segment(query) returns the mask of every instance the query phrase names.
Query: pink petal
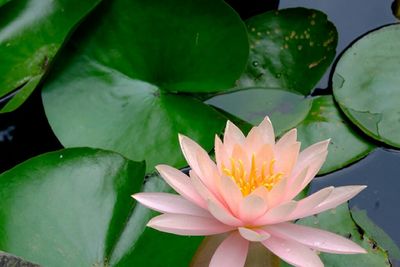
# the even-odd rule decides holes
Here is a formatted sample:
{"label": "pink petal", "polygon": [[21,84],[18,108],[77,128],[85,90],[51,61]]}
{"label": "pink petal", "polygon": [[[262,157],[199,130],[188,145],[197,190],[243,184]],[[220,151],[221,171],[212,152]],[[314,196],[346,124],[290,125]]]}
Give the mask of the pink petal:
{"label": "pink petal", "polygon": [[207,204],[205,200],[199,195],[193,186],[188,176],[176,169],[167,165],[160,165],[156,166],[157,170],[168,184],[177,192],[185,198],[203,208],[207,209]]}
{"label": "pink petal", "polygon": [[[243,149],[241,145],[237,144],[233,146],[231,157],[232,158],[236,160],[241,160],[244,167],[244,169],[248,174],[250,170],[250,163],[249,158],[251,158],[251,154],[250,157],[244,149]],[[238,164],[237,161],[236,164]]]}
{"label": "pink petal", "polygon": [[248,134],[246,138],[244,146],[248,155],[250,156],[256,152],[259,148],[265,144],[261,134],[257,127],[253,127]]}
{"label": "pink petal", "polygon": [[270,144],[275,144],[275,136],[273,127],[271,122],[268,116],[266,116],[263,121],[259,124],[258,129],[263,139],[263,143]]}
{"label": "pink petal", "polygon": [[330,140],[330,139],[324,141],[316,143],[308,147],[302,151],[300,152],[297,163],[296,169],[300,169],[301,170],[308,166],[315,160],[315,156],[327,151],[328,151],[328,147]]}
{"label": "pink petal", "polygon": [[230,231],[235,228],[224,224],[213,218],[200,217],[188,215],[174,214],[163,214],[153,218],[148,222],[147,226],[163,232],[171,233],[179,235],[190,235],[195,236],[212,235],[226,232]]}
{"label": "pink petal", "polygon": [[284,197],[283,196],[283,200],[290,200],[297,196],[300,192],[304,189],[302,185],[309,172],[308,168],[304,168],[302,171],[295,176],[291,177],[287,179],[288,183],[287,190]]}
{"label": "pink petal", "polygon": [[345,186],[334,188],[334,189],[330,195],[321,203],[316,207],[313,210],[314,214],[322,212],[329,209],[335,208],[341,204],[347,201],[355,196],[367,187],[367,186],[362,185],[364,186]]}
{"label": "pink petal", "polygon": [[322,230],[294,224],[290,223],[280,223],[282,224],[272,225],[266,227],[271,235],[284,239],[294,241],[302,244],[319,251],[331,253],[350,254],[362,253],[366,253],[365,249],[362,248],[358,245],[350,240],[338,235]]}
{"label": "pink petal", "polygon": [[229,167],[230,165],[229,157],[222,142],[218,136],[216,134],[215,139],[215,154],[217,166],[220,173],[222,176],[222,172],[223,168]]}
{"label": "pink petal", "polygon": [[248,229],[250,228],[240,227],[239,230],[240,235],[245,239],[249,241],[256,242],[260,242],[265,240],[269,238],[271,235],[265,231],[256,229],[257,230]]}
{"label": "pink petal", "polygon": [[249,242],[241,237],[238,232],[234,232],[224,240],[219,246],[213,256],[210,263],[209,267],[243,267],[245,263],[248,251],[249,246]]}
{"label": "pink petal", "polygon": [[302,151],[299,155],[298,160],[298,164],[301,166],[308,166],[314,156],[321,153],[325,151],[327,151],[330,140],[330,139],[313,144]]}
{"label": "pink petal", "polygon": [[275,149],[276,160],[275,167],[275,172],[279,172],[283,173],[284,177],[288,177],[291,175],[293,167],[295,166],[299,154],[300,148],[300,144],[301,143],[297,142],[291,145],[287,146],[286,146],[279,150]]}
{"label": "pink petal", "polygon": [[254,220],[258,218],[266,212],[268,207],[267,206],[267,202],[261,197],[256,194],[251,193],[253,194],[247,195],[249,196],[244,197],[239,210],[240,218],[245,222],[249,224],[253,223]]}
{"label": "pink petal", "polygon": [[[181,149],[186,160],[192,169],[194,171],[198,174],[200,178],[202,178],[200,165],[201,165],[198,161],[199,154],[203,156],[203,158],[208,157],[208,153],[200,146],[195,142],[189,138],[183,135],[179,134],[179,140],[181,148]],[[212,164],[209,162],[207,162],[207,164]]]}
{"label": "pink petal", "polygon": [[260,226],[270,224],[280,223],[281,222],[288,221],[288,219],[296,208],[297,206],[297,202],[295,201],[290,201],[278,206],[271,209],[258,219],[256,220],[254,224]]}
{"label": "pink petal", "polygon": [[274,186],[271,190],[268,195],[268,202],[271,209],[280,203],[281,203],[284,198],[288,187],[287,184],[287,180],[288,179],[284,178]]}
{"label": "pink petal", "polygon": [[220,175],[215,164],[210,158],[208,154],[201,153],[197,153],[197,161],[199,165],[199,173],[196,172],[196,173],[206,187],[218,197],[219,193],[216,186],[216,181]]}
{"label": "pink petal", "polygon": [[208,203],[208,208],[210,213],[218,220],[224,224],[232,226],[238,226],[243,225],[242,221],[238,219],[231,214],[229,210],[228,210],[223,206],[220,203],[209,200]]}
{"label": "pink petal", "polygon": [[221,203],[219,199],[205,186],[201,180],[193,170],[190,170],[189,173],[192,186],[195,188],[196,192],[202,199],[204,201],[207,203],[205,209],[208,209],[208,205],[207,201],[210,200],[215,201],[213,202],[218,202],[223,205],[225,203],[223,202]]}
{"label": "pink petal", "polygon": [[274,153],[272,147],[273,146],[269,144],[265,144],[261,146],[255,154],[256,166],[262,166],[263,164],[267,164],[266,167],[268,170],[270,162],[274,159]]}
{"label": "pink petal", "polygon": [[292,145],[297,142],[297,129],[295,128],[285,134],[280,138],[276,144],[277,151],[278,150],[280,150],[284,148],[285,147]]}
{"label": "pink petal", "polygon": [[138,193],[132,196],[135,199],[143,205],[149,208],[157,211],[163,213],[167,213],[182,214],[198,216],[203,217],[211,217],[211,214],[206,210],[196,205],[182,197],[178,195],[166,193]]}
{"label": "pink petal", "polygon": [[323,165],[326,160],[327,154],[328,156],[328,151],[325,151],[321,153],[316,155],[313,159],[312,163],[310,164],[308,168],[308,172],[303,182],[302,187],[303,187],[301,190],[306,187],[317,174]]}
{"label": "pink petal", "polygon": [[220,192],[223,198],[233,214],[238,214],[239,206],[243,198],[242,194],[236,183],[232,180],[232,178],[226,176],[222,176],[220,180],[220,186],[219,184]]}
{"label": "pink petal", "polygon": [[227,124],[225,129],[224,138],[223,142],[228,155],[232,153],[233,148],[235,144],[243,144],[245,139],[245,137],[239,128],[231,122],[227,120]]}
{"label": "pink petal", "polygon": [[322,267],[324,266],[322,262],[315,252],[307,247],[296,242],[279,238],[279,237],[272,236],[261,243],[266,247],[273,253],[285,261],[297,267]]}
{"label": "pink petal", "polygon": [[332,187],[327,187],[322,189],[315,193],[299,201],[297,206],[295,210],[288,218],[291,220],[302,218],[315,214],[316,214],[314,210],[314,209],[329,197],[332,193],[334,189],[334,187],[330,186]]}

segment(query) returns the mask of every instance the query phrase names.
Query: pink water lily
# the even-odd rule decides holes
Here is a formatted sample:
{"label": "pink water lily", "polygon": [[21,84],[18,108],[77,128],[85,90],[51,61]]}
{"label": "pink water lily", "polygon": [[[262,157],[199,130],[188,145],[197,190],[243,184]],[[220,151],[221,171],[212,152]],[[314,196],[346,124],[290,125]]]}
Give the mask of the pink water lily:
{"label": "pink water lily", "polygon": [[228,232],[228,236],[219,246],[212,257],[209,267],[242,267],[245,263],[250,242],[260,242],[273,253],[294,266],[311,267],[324,266],[318,255],[318,251],[344,254],[367,253],[364,249],[344,237],[322,230],[294,224],[294,220],[315,214],[334,208],[358,194],[366,186],[327,187],[299,201],[293,200],[309,183],[315,176],[326,159],[329,140],[317,143],[300,152],[300,144],[297,140],[296,129],[291,130],[276,142],[272,124],[267,116],[259,126],[253,128],[246,137],[235,125],[228,121],[222,143],[218,136],[215,137],[215,149],[216,163],[209,157],[208,153],[196,143],[187,137],[180,135],[179,140],[184,155],[191,168],[188,176],[175,168],[165,165],[158,165],[157,169],[166,182],[181,195],[162,193],[139,193],[132,196],[140,203],[164,214],[154,217],[147,225],[160,231],[182,235],[213,235]]}

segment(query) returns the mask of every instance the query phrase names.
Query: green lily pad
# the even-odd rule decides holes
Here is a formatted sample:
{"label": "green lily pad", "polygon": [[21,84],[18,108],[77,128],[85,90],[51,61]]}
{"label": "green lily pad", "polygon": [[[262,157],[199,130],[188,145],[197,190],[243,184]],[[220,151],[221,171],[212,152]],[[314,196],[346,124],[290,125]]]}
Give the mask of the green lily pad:
{"label": "green lily pad", "polygon": [[399,88],[400,80],[400,72],[398,66],[400,58],[400,52],[398,48],[400,45],[400,25],[391,25],[372,32],[362,38],[352,45],[343,55],[340,59],[336,67],[333,77],[333,86],[335,98],[344,112],[350,119],[354,123],[363,131],[370,136],[389,145],[400,148],[400,92]]}
{"label": "green lily pad", "polygon": [[0,7],[9,2],[10,1],[12,0],[0,0]]}
{"label": "green lily pad", "polygon": [[[331,143],[329,149],[328,157],[319,174],[323,174],[329,172],[339,169],[356,161],[365,156],[376,147],[364,139],[349,124],[344,116],[340,113],[331,96],[323,96],[311,98],[306,98],[297,94],[281,90],[261,88],[252,88],[219,95],[209,99],[206,103],[214,106],[225,112],[230,113],[242,120],[255,125],[259,124],[266,115],[270,116],[272,122],[277,136],[281,136],[285,132],[293,128],[297,128],[298,132],[298,138],[302,145],[302,149],[320,141],[331,138]],[[247,125],[243,123],[237,125]]]}
{"label": "green lily pad", "polygon": [[[84,25],[89,31],[78,32],[72,39],[73,45],[67,47],[52,76],[44,86],[43,99],[46,114],[53,130],[63,145],[67,147],[86,146],[106,149],[118,152],[132,160],[147,160],[147,171],[152,172],[156,164],[163,163],[179,167],[186,166],[178,144],[178,133],[188,135],[209,151],[213,146],[214,134],[219,133],[223,130],[226,119],[213,109],[188,94],[175,94],[169,91],[210,91],[228,88],[240,74],[244,67],[248,51],[247,37],[244,25],[236,13],[222,1],[209,0],[189,1],[180,0],[168,1],[156,0],[150,5],[144,0],[118,0],[101,7],[96,17],[101,15],[101,19]],[[125,10],[141,10],[134,17]]]}
{"label": "green lily pad", "polygon": [[[360,267],[374,267],[378,266],[382,267],[386,266],[390,267],[391,265],[389,261],[387,253],[366,234],[360,232],[357,224],[353,221],[347,204],[342,204],[342,205],[333,210],[327,211],[318,215],[299,220],[298,223],[304,225],[326,230],[349,238],[360,245],[367,250],[367,254],[344,255],[336,254],[321,253],[320,256],[326,267],[345,267],[349,266]],[[283,263],[283,267],[291,265]]]}
{"label": "green lily pad", "polygon": [[269,116],[273,124],[276,135],[279,136],[285,132],[293,128],[306,117],[311,107],[312,100],[296,93],[294,93],[278,89],[260,88],[251,88],[243,90],[239,90],[215,96],[205,102],[237,117],[253,125],[257,125],[263,120],[265,116]]}
{"label": "green lily pad", "polygon": [[316,10],[301,8],[293,8],[276,11],[272,11],[250,18],[246,22],[248,28],[250,45],[250,54],[246,70],[238,82],[237,88],[253,87],[282,88],[298,92],[304,95],[308,95],[323,75],[331,63],[335,56],[338,36],[335,26],[329,21],[324,13]]}
{"label": "green lily pad", "polygon": [[[12,93],[16,92],[15,95],[0,112],[9,112],[14,110],[22,104],[37,86],[48,69],[54,57],[73,29],[101,0],[91,0],[82,2],[77,0],[58,0],[54,1],[46,0],[40,1],[26,0],[24,1],[13,1],[2,7],[1,11],[0,26],[0,57],[1,61],[0,68],[0,97]],[[9,1],[1,1],[0,6],[8,2]]]}
{"label": "green lily pad", "polygon": [[[29,160],[4,173],[0,177],[0,249],[44,266],[153,266],[176,266],[189,261],[201,239],[162,234],[146,227],[147,220],[156,213],[137,204],[129,195],[143,190],[160,191],[171,191],[160,178],[151,178],[142,189],[145,168],[144,164],[130,161],[115,153],[85,148],[76,148],[63,150],[42,155]],[[126,261],[142,263],[137,265],[124,265]],[[183,254],[171,253],[172,250],[179,251]],[[157,250],[157,257],[152,256]]]}
{"label": "green lily pad", "polygon": [[390,259],[400,260],[400,250],[398,246],[394,242],[387,233],[386,233],[369,218],[367,214],[366,210],[360,210],[356,208],[351,208],[351,215],[356,224],[364,231],[364,233],[377,243],[381,247],[389,253]]}
{"label": "green lily pad", "polygon": [[326,161],[318,174],[323,174],[340,169],[368,155],[377,146],[367,141],[354,130],[341,113],[334,102],[332,96],[321,96],[313,98],[312,107],[307,116],[303,121],[296,126],[298,133],[298,137],[301,142],[303,149],[317,142],[331,138],[328,156]]}

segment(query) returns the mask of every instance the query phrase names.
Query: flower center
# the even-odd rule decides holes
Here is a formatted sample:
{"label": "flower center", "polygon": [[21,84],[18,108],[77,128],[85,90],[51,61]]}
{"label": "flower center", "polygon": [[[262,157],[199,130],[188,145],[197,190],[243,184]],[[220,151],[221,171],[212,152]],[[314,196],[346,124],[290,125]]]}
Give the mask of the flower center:
{"label": "flower center", "polygon": [[[229,169],[222,165],[222,170],[224,174],[232,178],[241,190],[243,196],[247,196],[257,188],[260,186],[264,186],[269,192],[281,179],[284,173],[274,173],[274,169],[275,159],[271,160],[269,164],[266,162],[262,162],[261,169],[257,169],[255,155],[253,154],[251,161],[251,165],[249,173],[247,173],[244,167],[242,160],[235,160],[234,158],[230,158],[231,168]],[[266,169],[268,164],[268,170]]]}

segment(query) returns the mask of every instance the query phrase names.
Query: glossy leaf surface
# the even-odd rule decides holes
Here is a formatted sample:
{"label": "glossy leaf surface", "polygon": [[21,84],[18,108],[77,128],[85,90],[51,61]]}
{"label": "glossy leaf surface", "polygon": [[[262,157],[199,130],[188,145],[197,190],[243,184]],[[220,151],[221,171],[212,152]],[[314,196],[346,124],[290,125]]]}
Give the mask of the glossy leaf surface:
{"label": "glossy leaf surface", "polygon": [[255,86],[273,88],[280,88],[298,92],[304,95],[308,95],[314,88],[334,59],[338,36],[335,26],[327,20],[327,16],[323,13],[316,10],[300,8],[293,8],[276,11],[272,11],[250,18],[246,22],[248,28],[250,45],[250,54],[246,70],[238,82],[238,88],[251,87]]}
{"label": "glossy leaf surface", "polygon": [[[74,0],[70,1],[64,0],[24,0],[20,1],[13,1],[2,7],[0,21],[0,96],[4,96],[19,89],[16,95],[0,112],[8,112],[15,109],[23,103],[36,87],[48,69],[54,57],[71,32],[76,26],[101,0],[94,0],[83,1]],[[0,6],[5,3],[9,1],[1,1]]]}
{"label": "glossy leaf surface", "polygon": [[322,174],[340,169],[356,161],[365,156],[375,148],[375,145],[369,142],[362,137],[362,133],[355,131],[340,111],[334,102],[332,96],[321,96],[313,98],[312,107],[307,116],[301,123],[296,126],[298,133],[298,137],[302,145],[302,149],[307,147],[322,140],[331,139],[328,156],[326,161],[318,174]]}
{"label": "glossy leaf surface", "polygon": [[399,88],[400,80],[400,72],[398,66],[400,59],[400,25],[391,25],[372,32],[363,37],[351,46],[343,55],[337,65],[333,77],[333,86],[335,99],[337,100],[345,114],[363,131],[370,136],[389,145],[400,148],[400,92]]}
{"label": "glossy leaf surface", "polygon": [[[77,148],[63,150],[39,156],[21,164],[0,176],[1,215],[0,220],[0,250],[6,251],[43,266],[129,266],[127,262],[136,263],[140,266],[160,266],[166,263],[176,267],[183,261],[188,262],[201,239],[162,234],[146,227],[146,223],[156,213],[139,205],[131,198],[131,194],[141,191],[168,191],[172,190],[158,177],[153,177],[142,187],[145,168],[144,164],[130,161],[115,153],[85,148]],[[181,251],[185,256],[173,254],[172,251]],[[156,250],[158,257],[151,257]]]}
{"label": "glossy leaf surface", "polygon": [[[229,88],[237,78],[244,67],[248,52],[247,35],[243,24],[238,16],[231,8],[221,1],[208,0],[186,1],[181,0],[148,2],[143,0],[120,0],[103,4],[95,15],[100,18],[82,26],[88,31],[82,30],[74,36],[71,44],[57,65],[56,70],[48,83],[44,86],[43,99],[46,113],[52,128],[63,145],[67,147],[88,146],[116,151],[133,160],[147,160],[147,170],[151,172],[156,164],[163,163],[180,167],[186,166],[178,144],[178,132],[187,135],[209,150],[213,147],[214,134],[221,132],[225,124],[225,118],[203,103],[188,95],[175,94],[170,91],[198,92],[215,91]],[[125,10],[141,10],[134,16]]]}

